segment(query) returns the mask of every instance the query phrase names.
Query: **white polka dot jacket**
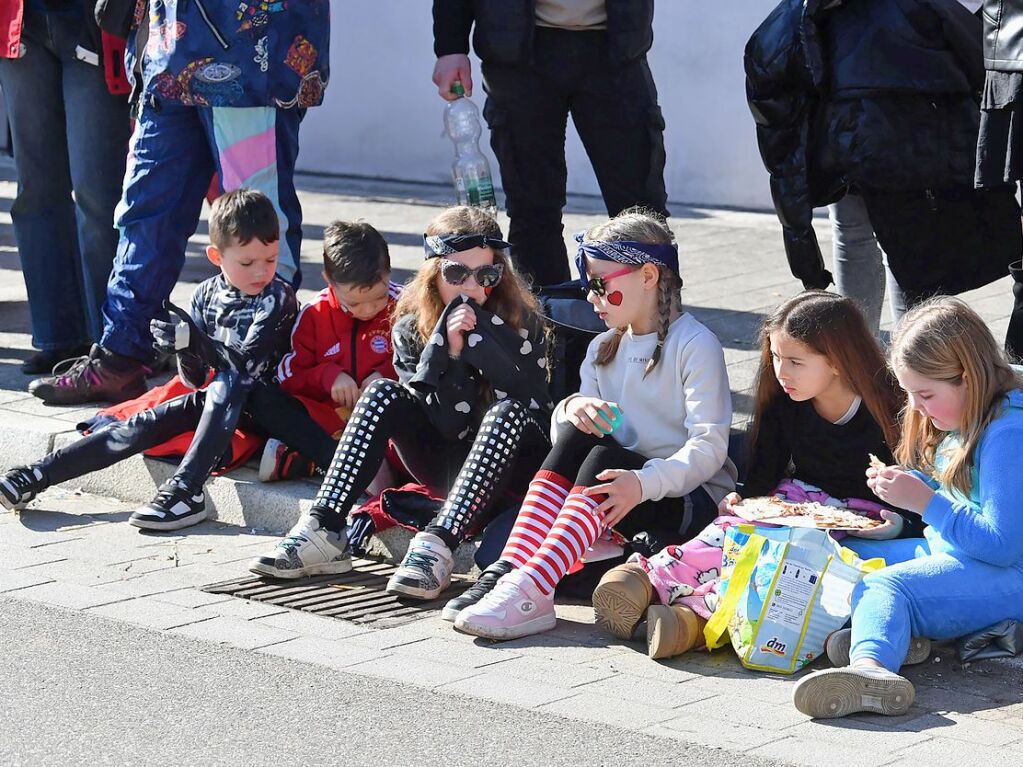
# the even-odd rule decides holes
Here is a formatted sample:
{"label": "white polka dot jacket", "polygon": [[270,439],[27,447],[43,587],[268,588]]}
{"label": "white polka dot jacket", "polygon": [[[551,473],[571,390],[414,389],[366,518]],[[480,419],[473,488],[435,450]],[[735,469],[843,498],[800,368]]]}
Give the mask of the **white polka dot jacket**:
{"label": "white polka dot jacket", "polygon": [[[495,401],[510,399],[518,400],[545,423],[554,407],[548,391],[547,346],[543,321],[537,316],[528,317],[523,327],[517,331],[501,318],[467,298],[460,297],[446,307],[429,339],[424,343],[416,328],[416,315],[405,315],[393,327],[394,366],[400,380],[416,397],[424,408],[430,421],[444,437],[452,440],[465,438],[475,432],[487,409]],[[469,304],[477,315],[476,327],[466,335],[466,341],[459,359],[450,358],[446,329],[448,315],[464,302]]]}

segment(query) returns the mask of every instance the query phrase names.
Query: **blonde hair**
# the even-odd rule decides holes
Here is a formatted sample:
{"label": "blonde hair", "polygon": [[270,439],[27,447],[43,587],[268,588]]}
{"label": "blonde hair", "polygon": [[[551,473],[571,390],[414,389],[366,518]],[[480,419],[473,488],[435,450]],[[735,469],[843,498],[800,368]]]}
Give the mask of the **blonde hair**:
{"label": "blonde hair", "polygon": [[[886,364],[882,349],[868,327],[862,313],[853,301],[830,292],[811,290],[799,294],[781,304],[764,322],[759,337],[761,348],[760,362],[755,386],[752,421],[747,440],[751,457],[762,453],[758,440],[763,419],[779,399],[787,397],[774,373],[770,342],[771,333],[782,333],[826,358],[829,364],[837,370],[841,380],[857,394],[880,429],[890,450],[899,442],[898,416],[905,397]],[[773,448],[766,444],[762,450],[768,451]]]}
{"label": "blonde hair", "polygon": [[[965,384],[967,389],[958,446],[949,450],[945,467],[937,478],[940,483],[969,497],[972,487],[972,475],[977,447],[986,427],[1002,413],[1002,400],[1008,392],[1023,386],[1023,379],[1011,368],[985,323],[968,305],[958,298],[942,297],[926,301],[913,309],[904,317],[892,341],[890,358],[893,369],[909,369],[925,378],[956,385]],[[935,427],[926,416],[907,407],[903,417],[902,437],[895,453],[897,460],[904,465],[930,473],[936,471],[936,451],[946,434]]]}
{"label": "blonde hair", "polygon": [[[445,307],[437,287],[442,258],[429,258],[420,267],[411,281],[404,287],[393,312],[393,323],[410,314],[417,316],[417,331],[424,342],[430,337]],[[487,299],[487,309],[502,318],[517,330],[523,326],[528,316],[540,314],[538,302],[508,256],[501,250],[493,249],[495,263],[504,265],[504,276]],[[456,206],[447,209],[435,216],[426,227],[425,235],[457,234],[483,234],[498,238],[503,237],[500,225],[489,215],[478,207]]]}
{"label": "blonde hair", "polygon": [[[626,210],[611,219],[588,230],[584,236],[584,241],[630,241],[648,244],[670,244],[674,242],[674,236],[662,218],[658,214],[642,208],[634,207]],[[660,359],[673,310],[681,307],[681,278],[669,269],[656,264],[652,264],[658,271],[657,320],[657,345],[646,366],[644,376],[651,372]],[[598,349],[595,364],[599,366],[609,364],[616,355],[625,331],[625,327],[619,327]]]}

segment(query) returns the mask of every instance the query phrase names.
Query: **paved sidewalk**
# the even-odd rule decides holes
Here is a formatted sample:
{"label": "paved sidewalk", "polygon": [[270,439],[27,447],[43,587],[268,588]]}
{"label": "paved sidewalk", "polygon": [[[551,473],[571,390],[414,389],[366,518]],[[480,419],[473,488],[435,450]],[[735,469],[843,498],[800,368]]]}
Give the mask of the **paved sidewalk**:
{"label": "paved sidewalk", "polygon": [[179,535],[143,535],[124,523],[129,508],[121,502],[56,489],[21,515],[0,514],[0,599],[23,600],[97,616],[161,632],[312,664],[343,686],[345,673],[396,681],[444,693],[457,694],[547,714],[755,756],[781,763],[827,767],[846,762],[857,767],[992,766],[1018,764],[1023,738],[1023,668],[1013,662],[989,661],[963,667],[948,647],[928,663],[908,671],[917,688],[917,703],[904,717],[857,716],[840,721],[812,723],[790,706],[792,679],[743,671],[731,650],[691,654],[666,662],[649,661],[641,644],[617,641],[593,627],[590,607],[560,605],[558,628],[540,636],[497,644],[461,635],[435,616],[386,630],[201,592],[197,587],[245,575],[245,563],[274,538],[212,521]]}

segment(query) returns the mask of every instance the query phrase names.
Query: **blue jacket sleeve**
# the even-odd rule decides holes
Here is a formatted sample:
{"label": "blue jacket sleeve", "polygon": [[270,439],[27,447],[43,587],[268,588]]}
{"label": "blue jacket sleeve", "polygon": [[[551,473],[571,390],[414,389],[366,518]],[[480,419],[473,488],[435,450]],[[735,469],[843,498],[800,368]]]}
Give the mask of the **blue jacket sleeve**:
{"label": "blue jacket sleeve", "polygon": [[1018,451],[1023,442],[1023,422],[991,424],[976,453],[978,504],[957,502],[942,492],[937,492],[923,513],[924,521],[938,530],[943,539],[973,558],[1001,567],[1011,566],[1023,559],[1023,516],[1017,507],[1023,495],[1023,473],[1019,469]]}

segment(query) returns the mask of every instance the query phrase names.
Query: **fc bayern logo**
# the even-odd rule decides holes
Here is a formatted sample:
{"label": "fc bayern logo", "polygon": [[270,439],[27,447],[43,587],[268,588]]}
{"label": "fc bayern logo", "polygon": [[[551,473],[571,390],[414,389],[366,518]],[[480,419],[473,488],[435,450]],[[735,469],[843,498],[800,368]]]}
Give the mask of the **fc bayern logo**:
{"label": "fc bayern logo", "polygon": [[389,346],[387,337],[383,335],[374,335],[370,341],[370,348],[376,353],[381,354],[389,352]]}

